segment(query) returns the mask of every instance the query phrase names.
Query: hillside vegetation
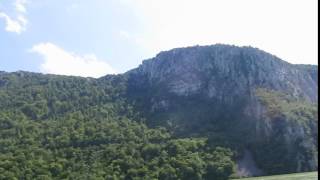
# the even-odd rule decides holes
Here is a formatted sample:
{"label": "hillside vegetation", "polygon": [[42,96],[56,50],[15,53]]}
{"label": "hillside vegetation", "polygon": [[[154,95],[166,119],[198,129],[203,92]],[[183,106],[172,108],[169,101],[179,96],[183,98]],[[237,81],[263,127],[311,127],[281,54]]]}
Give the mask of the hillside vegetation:
{"label": "hillside vegetation", "polygon": [[265,52],[249,47],[239,47],[223,45],[212,46],[180,48],[160,53],[137,68],[120,75],[109,75],[97,79],[66,76],[48,75],[26,72],[16,72],[12,73],[0,72],[0,180],[29,179],[72,179],[149,180],[153,179],[168,180],[200,180],[204,179],[224,180],[236,176],[237,162],[244,156],[244,152],[252,153],[252,160],[265,175],[312,171],[318,169],[318,139],[317,66],[298,66],[287,63]]}
{"label": "hillside vegetation", "polygon": [[231,150],[220,147],[214,147],[209,145],[206,138],[188,138],[180,139],[171,136],[165,128],[152,129],[145,126],[121,96],[124,87],[120,84],[122,80],[117,77],[111,77],[101,83],[93,79],[44,75],[21,72],[20,73],[2,74],[0,80],[0,179],[147,179],[210,179],[214,178],[225,179],[233,172],[234,166]]}

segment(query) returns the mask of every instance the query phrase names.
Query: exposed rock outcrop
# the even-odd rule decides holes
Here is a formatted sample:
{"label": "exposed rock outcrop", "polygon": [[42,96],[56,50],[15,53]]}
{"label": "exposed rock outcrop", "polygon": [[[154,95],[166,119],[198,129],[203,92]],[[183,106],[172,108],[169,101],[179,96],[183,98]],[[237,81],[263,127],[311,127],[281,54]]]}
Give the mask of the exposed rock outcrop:
{"label": "exposed rock outcrop", "polygon": [[[294,65],[286,62],[268,53],[253,47],[241,47],[217,44],[210,46],[198,46],[183,48],[179,48],[160,53],[155,57],[145,61],[137,68],[126,73],[129,84],[128,88],[129,96],[138,103],[149,120],[149,125],[167,125],[180,135],[187,133],[192,134],[214,133],[219,132],[233,140],[237,143],[241,143],[254,149],[255,157],[259,156],[260,151],[255,150],[261,148],[251,144],[269,144],[274,139],[284,147],[283,153],[291,154],[286,163],[294,163],[289,171],[304,171],[317,169],[317,138],[318,132],[317,127],[317,116],[310,117],[302,123],[294,120],[285,111],[276,117],[271,116],[266,104],[261,103],[261,99],[257,95],[255,91],[259,88],[283,93],[295,100],[311,104],[317,103],[318,99],[318,71],[317,66],[307,65]],[[303,151],[311,151],[307,156]],[[239,134],[243,134],[243,138],[237,137]],[[291,150],[298,147],[302,149],[296,150]],[[270,146],[270,153],[273,146]]]}

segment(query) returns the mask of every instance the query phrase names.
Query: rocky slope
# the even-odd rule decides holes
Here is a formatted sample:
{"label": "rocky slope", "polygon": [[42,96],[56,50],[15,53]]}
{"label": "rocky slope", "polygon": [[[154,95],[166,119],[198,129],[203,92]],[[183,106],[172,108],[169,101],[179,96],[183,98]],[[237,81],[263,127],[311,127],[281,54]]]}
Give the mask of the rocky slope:
{"label": "rocky slope", "polygon": [[[201,94],[209,98],[216,98],[222,100],[227,95],[230,97],[224,101],[232,101],[231,99],[240,95],[250,95],[255,88],[262,87],[287,92],[295,96],[304,97],[311,101],[317,101],[317,76],[316,67],[312,66],[292,65],[270,54],[252,47],[240,47],[224,45],[214,45],[212,46],[200,46],[174,49],[167,52],[161,52],[154,58],[144,61],[143,64],[136,69],[128,72],[131,74],[137,74],[145,76],[149,84],[153,86],[162,85],[170,92],[179,96],[187,96],[197,94]],[[238,91],[233,91],[235,87]]]}
{"label": "rocky slope", "polygon": [[179,48],[160,53],[155,57],[145,61],[137,68],[125,73],[128,77],[128,97],[136,104],[136,108],[144,114],[150,126],[165,126],[175,132],[177,136],[209,136],[215,144],[222,141],[224,145],[233,146],[240,151],[244,148],[248,148],[255,154],[255,158],[267,172],[276,173],[283,171],[301,171],[317,169],[317,140],[318,132],[317,107],[318,91],[317,66],[307,65],[294,65],[286,62],[270,54],[258,49],[250,47],[239,47],[219,44],[210,46],[198,46],[183,48]]}

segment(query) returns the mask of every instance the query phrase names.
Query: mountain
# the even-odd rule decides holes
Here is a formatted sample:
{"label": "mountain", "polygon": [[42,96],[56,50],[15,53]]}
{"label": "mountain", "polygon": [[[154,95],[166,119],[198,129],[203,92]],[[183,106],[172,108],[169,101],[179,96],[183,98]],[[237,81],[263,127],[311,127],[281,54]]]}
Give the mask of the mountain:
{"label": "mountain", "polygon": [[269,173],[279,173],[284,170],[289,172],[312,170],[317,169],[317,138],[318,134],[317,107],[318,91],[317,66],[305,65],[293,65],[259,49],[250,47],[239,47],[219,44],[210,46],[199,46],[184,48],[179,48],[160,53],[154,58],[145,61],[137,68],[126,73],[129,78],[129,96],[137,105],[140,112],[144,112],[150,126],[164,126],[171,130],[178,136],[205,136],[215,140],[232,143],[233,148],[251,149],[260,167]]}
{"label": "mountain", "polygon": [[[240,95],[246,95],[256,88],[261,87],[289,93],[297,96],[301,96],[312,102],[317,101],[317,66],[295,65],[290,64],[272,55],[258,49],[250,47],[240,47],[224,45],[215,45],[211,46],[200,46],[174,49],[170,51],[160,53],[154,58],[144,61],[142,65],[138,68],[130,71],[126,74],[137,74],[146,78],[149,83],[156,86],[162,83],[168,91],[177,95],[187,96],[197,94],[201,94],[209,98],[223,98],[226,94],[234,96]],[[237,88],[237,92],[232,88]]]}
{"label": "mountain", "polygon": [[275,174],[318,170],[318,67],[313,65],[296,65],[288,63],[268,53],[253,47],[242,47],[217,44],[209,46],[197,46],[175,49],[159,53],[156,57],[146,60],[138,67],[123,74],[106,76],[97,79],[67,76],[47,75],[20,71],[12,73],[0,72],[0,155],[0,179],[11,177],[30,179],[44,178],[53,179],[69,178],[82,179],[224,179],[234,176],[252,176],[264,174]]}

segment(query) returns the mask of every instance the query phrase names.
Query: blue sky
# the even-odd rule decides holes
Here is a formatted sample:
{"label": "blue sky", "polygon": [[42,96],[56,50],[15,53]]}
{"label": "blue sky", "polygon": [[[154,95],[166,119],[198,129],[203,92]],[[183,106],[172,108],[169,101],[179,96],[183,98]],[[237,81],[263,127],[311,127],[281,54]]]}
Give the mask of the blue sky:
{"label": "blue sky", "polygon": [[196,45],[205,45],[219,43],[239,45],[250,45],[267,51],[278,56],[283,59],[292,63],[317,64],[318,53],[317,48],[317,0],[240,0],[118,0],[59,0],[0,0],[0,70],[11,71],[23,70],[46,73],[98,77],[106,74],[121,73],[138,66],[143,60],[154,56],[160,51],[166,50],[177,47]]}

